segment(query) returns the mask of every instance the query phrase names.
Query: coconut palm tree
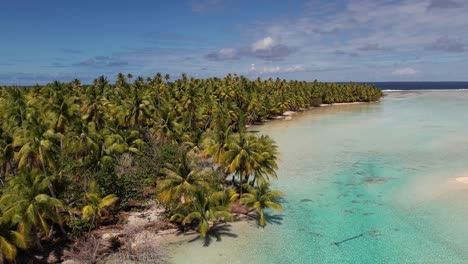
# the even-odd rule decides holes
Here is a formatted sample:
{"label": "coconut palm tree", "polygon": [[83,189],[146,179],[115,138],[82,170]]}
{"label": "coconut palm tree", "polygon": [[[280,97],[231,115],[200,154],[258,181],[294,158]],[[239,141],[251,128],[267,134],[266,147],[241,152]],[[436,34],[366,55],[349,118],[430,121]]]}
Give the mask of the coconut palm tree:
{"label": "coconut palm tree", "polygon": [[136,82],[133,86],[132,92],[130,94],[130,99],[128,93],[125,102],[125,107],[129,110],[124,119],[126,125],[134,128],[137,127],[143,127],[147,126],[152,122],[153,114],[153,110],[151,102],[151,99],[148,94],[143,91],[144,87],[140,82]]}
{"label": "coconut palm tree", "polygon": [[284,195],[280,191],[274,190],[269,190],[269,183],[263,182],[256,188],[246,184],[245,187],[248,192],[244,194],[244,196],[238,201],[242,204],[244,204],[256,211],[259,215],[258,224],[263,227],[267,224],[266,223],[264,213],[264,208],[270,208],[274,209],[278,211],[282,210],[282,206],[278,203],[274,201]]}
{"label": "coconut palm tree", "polygon": [[85,195],[86,205],[82,209],[82,217],[90,221],[92,226],[97,227],[100,223],[103,216],[108,214],[107,208],[112,207],[118,201],[118,197],[114,194],[110,194],[104,197],[99,196],[98,187],[96,182],[93,181],[89,184],[87,193]]}
{"label": "coconut palm tree", "polygon": [[9,261],[13,262],[17,254],[18,248],[23,249],[27,249],[27,241],[25,236],[19,232],[12,230],[12,226],[11,223],[2,221],[0,217],[0,263],[4,263],[5,261]]}
{"label": "coconut palm tree", "polygon": [[3,181],[14,167],[12,164],[14,157],[13,137],[11,131],[3,131],[2,127],[0,125],[0,165],[1,167],[0,182]]}
{"label": "coconut palm tree", "polygon": [[159,115],[155,118],[156,121],[154,125],[154,130],[156,135],[159,139],[159,143],[162,145],[168,140],[175,143],[177,139],[180,134],[181,127],[179,123],[180,117],[181,116],[177,116],[173,105],[176,103],[172,101],[170,102],[164,101],[159,110]]}
{"label": "coconut palm tree", "polygon": [[27,237],[34,237],[38,248],[42,251],[42,246],[40,241],[39,232],[43,232],[43,234],[48,235],[50,231],[49,225],[50,221],[61,225],[62,220],[60,214],[54,209],[64,207],[61,201],[47,194],[48,185],[48,181],[44,175],[37,170],[32,171],[26,171],[17,176],[10,181],[7,189],[0,199],[0,207],[3,213],[3,219],[17,223],[20,228],[22,234]]}
{"label": "coconut palm tree", "polygon": [[179,161],[177,165],[166,164],[162,171],[165,176],[163,180],[158,181],[157,186],[158,199],[165,204],[169,204],[173,202],[179,201],[183,203],[188,202],[190,198],[189,194],[197,189],[197,188],[202,186],[207,187],[208,183],[206,176],[209,174],[209,170],[201,168],[197,163],[197,158],[193,153],[189,153],[182,151],[179,157]]}
{"label": "coconut palm tree", "polygon": [[247,135],[243,133],[238,134],[234,140],[228,145],[228,149],[225,153],[223,157],[223,163],[225,164],[227,173],[233,175],[232,181],[234,185],[234,176],[237,176],[239,178],[240,196],[242,199],[242,184],[246,181],[248,181],[248,177],[253,174],[255,169],[259,167],[259,162],[262,157],[257,151],[259,150],[258,143],[254,135]]}
{"label": "coconut palm tree", "polygon": [[202,155],[207,157],[211,157],[212,161],[219,166],[223,167],[223,158],[225,153],[228,149],[229,145],[233,139],[232,135],[233,131],[232,126],[227,122],[229,122],[224,116],[222,108],[219,108],[214,111],[214,115],[212,125],[213,128],[209,130],[205,133],[205,137],[202,144],[203,148]]}
{"label": "coconut palm tree", "polygon": [[230,203],[237,198],[237,194],[233,191],[219,192],[211,192],[204,188],[198,188],[191,194],[192,198],[185,215],[180,213],[175,214],[171,217],[171,221],[181,220],[183,225],[196,221],[201,238],[205,238],[210,228],[210,222],[216,223],[218,221],[232,221],[232,215],[228,210]]}
{"label": "coconut palm tree", "polygon": [[254,170],[253,179],[251,183],[252,187],[255,183],[258,185],[269,180],[270,178],[277,179],[276,171],[278,168],[277,162],[278,158],[278,148],[273,139],[265,135],[261,135],[260,137],[256,138],[257,142],[256,146],[257,148],[256,153],[260,154],[259,155],[259,159],[254,166]]}
{"label": "coconut palm tree", "polygon": [[2,95],[0,99],[0,104],[2,106],[0,110],[0,115],[4,121],[12,126],[21,127],[26,118],[27,110],[27,99],[24,92],[20,88],[16,87],[10,87],[2,90]]}
{"label": "coconut palm tree", "polygon": [[39,118],[31,117],[28,121],[23,129],[21,129],[20,134],[13,141],[13,147],[19,148],[18,152],[15,155],[15,159],[18,165],[18,169],[41,169],[45,176],[45,178],[48,183],[48,187],[51,195],[56,198],[55,193],[51,182],[48,178],[49,170],[56,169],[56,156],[58,152],[58,147],[56,143],[64,138],[63,134],[54,131],[48,128],[47,124],[42,122]]}

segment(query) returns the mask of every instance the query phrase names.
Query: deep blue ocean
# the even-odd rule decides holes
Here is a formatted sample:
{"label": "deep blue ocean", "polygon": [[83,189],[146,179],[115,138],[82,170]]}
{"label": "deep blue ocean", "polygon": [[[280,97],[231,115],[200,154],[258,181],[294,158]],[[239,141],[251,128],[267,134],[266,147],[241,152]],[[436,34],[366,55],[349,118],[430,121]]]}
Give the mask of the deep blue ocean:
{"label": "deep blue ocean", "polygon": [[468,82],[368,82],[368,84],[373,84],[377,87],[383,90],[457,90],[468,89]]}

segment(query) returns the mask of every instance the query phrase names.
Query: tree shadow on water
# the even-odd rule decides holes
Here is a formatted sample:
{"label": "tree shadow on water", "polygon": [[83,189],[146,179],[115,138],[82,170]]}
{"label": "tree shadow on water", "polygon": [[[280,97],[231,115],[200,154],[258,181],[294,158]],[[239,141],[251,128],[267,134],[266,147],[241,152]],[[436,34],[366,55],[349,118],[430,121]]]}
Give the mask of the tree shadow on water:
{"label": "tree shadow on water", "polygon": [[273,215],[265,214],[265,219],[267,224],[270,224],[281,225],[283,220],[283,215]]}
{"label": "tree shadow on water", "polygon": [[222,240],[222,237],[230,237],[235,238],[239,236],[231,232],[231,225],[227,224],[224,225],[218,225],[211,227],[209,231],[207,233],[205,238],[201,238],[201,236],[199,235],[187,242],[191,243],[201,239],[203,239],[203,245],[204,247],[208,247],[214,240],[218,242]]}

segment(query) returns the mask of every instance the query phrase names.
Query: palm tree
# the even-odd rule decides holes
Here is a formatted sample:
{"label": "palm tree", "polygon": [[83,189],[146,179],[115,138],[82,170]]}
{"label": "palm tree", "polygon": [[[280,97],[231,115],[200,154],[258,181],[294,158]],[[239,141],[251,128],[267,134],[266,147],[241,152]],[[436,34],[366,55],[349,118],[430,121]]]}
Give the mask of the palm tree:
{"label": "palm tree", "polygon": [[122,129],[116,130],[111,128],[105,129],[104,141],[102,146],[103,154],[104,154],[102,158],[110,160],[117,155],[129,152],[137,154],[141,153],[139,152],[140,148],[146,143],[141,139],[139,137],[139,131],[135,130],[126,129]]}
{"label": "palm tree", "polygon": [[170,202],[181,201],[182,203],[189,202],[190,198],[188,195],[199,187],[202,186],[208,187],[208,183],[206,177],[208,174],[208,170],[200,167],[197,163],[197,159],[193,154],[182,151],[180,155],[178,164],[176,165],[166,164],[162,171],[165,176],[165,178],[157,183],[157,187],[158,197],[161,202],[168,205]]}
{"label": "palm tree", "polygon": [[204,188],[197,188],[192,194],[192,198],[186,215],[179,213],[175,214],[171,217],[171,221],[182,220],[182,226],[195,221],[198,223],[198,230],[202,238],[205,238],[210,228],[210,222],[216,223],[216,221],[232,221],[232,215],[228,210],[230,203],[237,198],[237,194],[231,191],[221,192],[216,192],[212,193]]}
{"label": "palm tree", "polygon": [[219,166],[223,166],[223,158],[227,150],[229,145],[233,139],[232,134],[232,126],[228,125],[228,120],[224,116],[224,112],[220,109],[214,112],[213,129],[208,130],[205,134],[205,138],[202,144],[204,148],[201,155],[211,157],[212,161]]}
{"label": "palm tree", "polygon": [[52,184],[48,177],[49,168],[56,169],[56,155],[58,151],[58,147],[55,142],[64,138],[63,134],[54,131],[50,129],[38,118],[31,117],[26,124],[24,129],[21,130],[22,133],[13,140],[13,147],[19,148],[19,150],[15,156],[18,165],[18,169],[34,169],[38,168],[42,169],[46,179],[50,193],[54,197],[56,197]]}
{"label": "palm tree", "polygon": [[11,180],[7,189],[0,199],[0,206],[3,212],[3,218],[8,221],[17,222],[23,235],[35,237],[37,247],[42,251],[42,247],[38,233],[41,230],[46,236],[50,232],[48,220],[61,225],[61,215],[54,209],[64,207],[61,201],[47,194],[48,184],[46,177],[37,170],[23,172]]}
{"label": "palm tree", "polygon": [[0,218],[0,263],[4,263],[5,260],[13,262],[16,257],[18,248],[23,249],[27,249],[27,241],[25,236],[19,232],[15,231],[11,229],[11,223],[2,221],[3,219]]}
{"label": "palm tree", "polygon": [[[133,127],[142,127],[147,126],[151,123],[153,110],[152,108],[151,99],[148,94],[143,91],[141,91],[144,86],[139,82],[134,82],[133,89],[130,95],[131,99],[128,99],[124,101],[128,110],[128,112],[124,120],[126,125]],[[129,95],[127,93],[127,99]]]}
{"label": "palm tree", "polygon": [[0,104],[2,107],[0,110],[0,114],[5,122],[10,124],[14,126],[21,127],[26,118],[27,104],[27,100],[24,94],[20,88],[16,87],[10,87],[12,88],[3,89],[2,98],[0,98]]}
{"label": "palm tree", "polygon": [[156,134],[159,139],[159,143],[161,144],[165,143],[168,139],[175,143],[180,133],[180,125],[178,122],[180,118],[175,112],[172,105],[175,103],[173,102],[163,102],[159,111],[159,116],[154,120],[156,120],[154,128]]}
{"label": "palm tree", "polygon": [[260,226],[264,227],[266,224],[264,213],[264,208],[270,208],[274,209],[278,211],[282,210],[282,206],[274,200],[283,196],[282,192],[275,190],[269,190],[269,183],[263,182],[256,188],[246,184],[245,187],[249,193],[245,193],[243,197],[238,201],[242,204],[244,204],[256,211],[259,215],[258,221]]}
{"label": "palm tree", "polygon": [[260,157],[254,167],[254,175],[251,185],[253,186],[256,182],[258,186],[263,182],[267,181],[271,178],[277,179],[276,171],[278,168],[277,162],[278,158],[278,152],[277,148],[278,148],[273,139],[266,135],[262,135],[257,138],[257,152]]}
{"label": "palm tree", "polygon": [[12,131],[3,131],[2,127],[0,125],[0,161],[1,171],[0,178],[0,182],[1,184],[4,178],[5,180],[11,170],[15,168],[12,166],[12,162],[14,159],[14,155],[13,138],[11,132]]}
{"label": "palm tree", "polygon": [[254,135],[246,135],[242,133],[235,138],[235,140],[228,145],[228,151],[226,151],[223,157],[223,162],[226,166],[226,172],[233,175],[233,185],[234,183],[234,177],[236,174],[239,178],[240,192],[240,196],[242,199],[242,185],[244,181],[248,181],[248,177],[253,174],[254,170],[259,166],[259,162],[261,158],[260,154],[257,153],[258,149],[257,141]]}
{"label": "palm tree", "polygon": [[98,187],[96,182],[92,181],[88,187],[88,191],[85,196],[85,198],[87,205],[82,208],[82,215],[84,219],[88,219],[91,222],[92,226],[97,227],[99,224],[103,215],[108,215],[107,208],[111,207],[118,201],[118,197],[114,194],[110,194],[106,196],[101,198],[98,192]]}

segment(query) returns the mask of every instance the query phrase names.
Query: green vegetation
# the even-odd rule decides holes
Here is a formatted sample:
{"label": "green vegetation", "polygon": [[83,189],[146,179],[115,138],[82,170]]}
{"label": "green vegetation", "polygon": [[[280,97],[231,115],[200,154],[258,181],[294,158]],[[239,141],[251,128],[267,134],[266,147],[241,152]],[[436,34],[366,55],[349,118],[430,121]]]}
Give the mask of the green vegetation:
{"label": "green vegetation", "polygon": [[246,185],[246,189],[249,191],[238,201],[242,204],[246,204],[250,208],[256,211],[259,215],[258,221],[260,226],[265,227],[266,223],[264,212],[264,208],[271,208],[281,212],[282,206],[275,201],[283,196],[282,192],[275,190],[269,190],[269,183],[263,182],[257,187],[259,188],[254,188],[250,185]]}
{"label": "green vegetation", "polygon": [[156,199],[167,208],[169,219],[181,225],[196,228],[203,238],[212,225],[233,219],[230,208],[233,203],[242,203],[258,212],[260,225],[265,226],[264,208],[280,209],[277,199],[282,195],[279,191],[270,191],[268,181],[276,178],[278,149],[270,137],[250,134],[246,131],[246,125],[264,121],[288,110],[298,110],[326,103],[363,101],[368,102],[377,100],[384,94],[376,87],[354,83],[344,84],[274,80],[250,80],[241,76],[229,75],[224,78],[195,79],[185,77],[169,83],[169,76],[157,74],[152,78],[131,80],[133,76],[118,74],[116,83],[112,84],[103,76],[96,79],[92,85],[82,85],[78,79],[68,83],[55,82],[44,86],[0,88],[0,255],[7,260],[13,260],[19,250],[42,250],[43,244],[51,242],[54,237],[73,237],[112,220],[119,211],[128,209],[149,199]]}

